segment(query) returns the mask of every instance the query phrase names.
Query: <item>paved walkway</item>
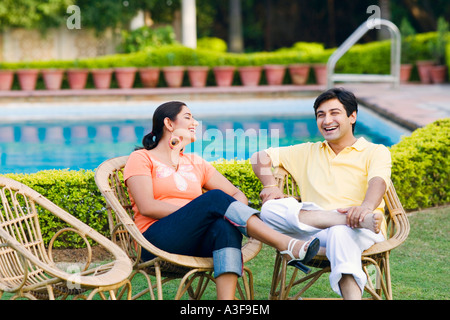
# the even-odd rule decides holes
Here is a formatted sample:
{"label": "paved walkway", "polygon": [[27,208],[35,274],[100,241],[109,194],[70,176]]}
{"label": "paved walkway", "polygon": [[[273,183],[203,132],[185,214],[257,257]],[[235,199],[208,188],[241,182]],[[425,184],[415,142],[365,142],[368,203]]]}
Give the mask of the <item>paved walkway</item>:
{"label": "paved walkway", "polygon": [[434,85],[410,84],[402,84],[398,89],[392,89],[389,85],[381,84],[346,84],[345,87],[353,92],[365,105],[374,109],[385,116],[397,122],[411,130],[424,126],[439,119],[450,117],[450,84]]}
{"label": "paved walkway", "polygon": [[[72,102],[81,101],[134,101],[155,100],[164,101],[178,99],[186,101],[193,99],[226,99],[231,97],[246,98],[278,98],[298,96],[316,97],[326,86],[315,85],[297,86],[293,85],[273,86],[262,85],[255,87],[234,86],[225,88],[216,87],[194,88],[189,87],[175,88],[156,88],[116,89],[98,90],[94,89],[74,90],[69,89],[53,91],[44,90],[26,91],[15,90],[11,91],[0,91],[0,117],[1,115],[1,107],[11,103],[24,102],[59,102],[68,101]],[[450,84],[436,85],[410,84],[402,84],[398,89],[393,89],[387,84],[352,84],[346,83],[337,85],[352,91],[363,104],[411,130],[421,127],[438,119],[450,117]]]}

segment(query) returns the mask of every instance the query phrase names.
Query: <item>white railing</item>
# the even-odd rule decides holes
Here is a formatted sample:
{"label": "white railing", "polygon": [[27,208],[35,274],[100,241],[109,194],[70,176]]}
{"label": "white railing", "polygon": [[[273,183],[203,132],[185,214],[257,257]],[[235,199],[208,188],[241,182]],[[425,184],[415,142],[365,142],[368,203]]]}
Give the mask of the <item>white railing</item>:
{"label": "white railing", "polygon": [[[327,87],[332,88],[335,82],[390,82],[395,88],[399,86],[400,80],[400,65],[401,43],[401,37],[400,32],[396,25],[389,21],[384,19],[374,19],[369,23],[368,21],[359,26],[350,36],[330,57],[327,63]],[[391,58],[390,74],[338,74],[334,73],[336,63],[365,33],[377,26],[386,26],[389,30],[391,38]]]}

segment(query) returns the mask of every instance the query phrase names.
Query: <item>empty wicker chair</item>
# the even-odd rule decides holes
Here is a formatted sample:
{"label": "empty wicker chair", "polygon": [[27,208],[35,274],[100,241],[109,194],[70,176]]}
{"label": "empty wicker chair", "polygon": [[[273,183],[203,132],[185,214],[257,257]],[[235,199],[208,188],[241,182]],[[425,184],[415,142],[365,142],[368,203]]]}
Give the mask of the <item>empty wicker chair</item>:
{"label": "empty wicker chair", "polygon": [[[33,299],[65,299],[69,297],[91,299],[95,296],[99,296],[104,299],[131,298],[131,285],[128,278],[132,270],[131,262],[123,251],[108,239],[74,217],[34,190],[14,180],[0,176],[0,297],[5,293],[11,293],[10,299],[22,297]],[[112,254],[113,261],[95,268],[89,268],[90,256],[83,272],[69,273],[59,268],[53,260],[52,253],[52,246],[55,239],[65,232],[74,232],[81,236],[90,250],[88,239],[101,246]],[[47,250],[44,245],[39,222],[39,213],[51,214],[65,222],[69,227],[61,230],[54,235]]]}
{"label": "empty wicker chair", "polygon": [[[151,299],[155,299],[154,289],[158,290],[156,298],[162,300],[163,296],[162,285],[174,279],[181,279],[177,292],[174,298],[179,299],[187,292],[190,298],[195,299],[201,298],[209,281],[215,281],[212,276],[213,268],[213,258],[208,258],[189,256],[169,253],[158,248],[148,241],[137,228],[133,220],[134,213],[131,206],[126,188],[123,181],[123,169],[129,156],[122,156],[105,161],[96,169],[95,181],[107,203],[108,216],[112,240],[119,244],[134,263],[134,271],[131,276],[130,281],[136,274],[142,274],[147,280],[148,287],[133,296],[134,300],[149,292]],[[254,295],[253,288],[253,277],[251,272],[245,265],[242,280],[242,284],[238,283],[238,292],[241,299],[253,299]],[[254,258],[260,251],[262,244],[251,237],[242,248],[244,263]],[[149,261],[141,261],[141,254],[142,248],[152,253],[156,258]],[[153,283],[150,275],[156,277]]]}
{"label": "empty wicker chair", "polygon": [[[395,191],[393,184],[391,183],[384,197],[387,209],[386,216],[388,227],[388,239],[382,242],[377,243],[362,253],[362,261],[363,269],[367,276],[368,280],[365,289],[371,296],[374,299],[380,300],[384,297],[389,300],[393,298],[391,283],[389,257],[390,251],[402,244],[406,239],[409,233],[410,228],[408,219]],[[283,300],[291,299],[296,300],[301,298],[304,299],[303,295],[307,289],[311,287],[323,274],[330,272],[330,265],[326,256],[317,256],[307,265],[318,268],[318,270],[302,277],[297,279],[298,270],[296,268],[291,274],[287,270],[287,260],[277,252],[269,298]],[[297,184],[287,171],[282,168],[278,167],[274,169],[274,175],[280,189],[284,191],[285,196],[294,197],[300,201]]]}

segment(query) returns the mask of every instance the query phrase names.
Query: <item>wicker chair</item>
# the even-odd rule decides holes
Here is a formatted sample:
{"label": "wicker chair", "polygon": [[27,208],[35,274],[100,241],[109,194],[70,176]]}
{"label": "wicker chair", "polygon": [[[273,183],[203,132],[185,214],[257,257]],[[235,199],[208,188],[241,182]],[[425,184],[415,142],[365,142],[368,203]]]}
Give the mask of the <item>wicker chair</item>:
{"label": "wicker chair", "polygon": [[[391,283],[389,257],[390,251],[402,244],[406,239],[409,233],[410,228],[408,219],[395,191],[393,184],[391,183],[384,197],[387,209],[386,216],[388,227],[388,239],[382,242],[377,243],[362,253],[362,261],[363,269],[367,276],[368,280],[365,290],[371,295],[372,299],[380,300],[384,297],[390,301],[393,297]],[[328,259],[324,256],[318,255],[307,265],[318,268],[318,270],[310,274],[297,279],[298,270],[296,269],[290,273],[287,268],[287,261],[277,250],[270,293],[269,298],[273,300],[277,299],[282,300],[290,300],[305,299],[302,295],[324,274],[330,272],[330,265]],[[280,189],[284,191],[286,197],[293,197],[300,200],[297,184],[287,171],[282,168],[278,167],[274,169],[274,175]],[[292,288],[298,286],[293,294],[291,295]]]}
{"label": "wicker chair", "polygon": [[[131,298],[131,286],[128,277],[132,270],[132,264],[126,255],[118,246],[53,203],[32,189],[14,180],[4,177],[0,177],[0,298],[5,293],[12,293],[11,299],[23,297],[30,299],[59,299],[76,298],[91,299],[95,296],[105,299],[123,298],[123,294],[127,293],[126,297]],[[87,244],[88,252],[87,263],[82,272],[79,266],[73,269],[78,273],[68,273],[59,268],[53,260],[52,247],[55,240],[62,234],[67,232],[78,234]],[[63,220],[69,227],[56,232],[49,244],[48,252],[44,245],[39,220],[39,214],[50,214],[54,218]],[[112,262],[93,268],[89,268],[91,249],[88,238],[111,253],[114,258]]]}
{"label": "wicker chair", "polygon": [[[151,299],[155,299],[154,288],[157,292],[157,299],[163,300],[163,284],[175,279],[181,279],[175,298],[179,299],[187,292],[191,299],[200,299],[210,281],[215,281],[212,276],[213,266],[213,258],[206,258],[174,254],[161,250],[145,239],[134,223],[133,219],[134,213],[130,204],[129,197],[123,182],[123,169],[129,156],[122,156],[105,161],[96,170],[95,179],[96,183],[106,200],[111,237],[127,254],[134,263],[134,271],[130,277],[130,282],[136,274],[141,274],[147,279],[147,287],[132,298],[136,299],[147,293],[150,294]],[[244,272],[242,278],[242,284],[238,283],[238,292],[241,299],[253,299],[254,295],[253,288],[253,276],[250,270],[244,266]],[[244,263],[254,258],[260,251],[262,243],[250,237],[242,250]],[[149,261],[141,261],[141,255],[142,247],[157,257]],[[154,276],[156,283],[152,283],[150,275]]]}

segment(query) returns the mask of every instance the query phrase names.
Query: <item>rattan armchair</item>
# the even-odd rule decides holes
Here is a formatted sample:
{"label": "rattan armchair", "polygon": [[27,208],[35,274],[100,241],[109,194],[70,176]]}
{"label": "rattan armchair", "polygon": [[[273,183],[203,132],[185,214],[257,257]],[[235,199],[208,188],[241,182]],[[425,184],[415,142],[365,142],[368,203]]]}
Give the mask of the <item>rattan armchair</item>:
{"label": "rattan armchair", "polygon": [[[14,299],[22,297],[30,299],[59,299],[76,298],[91,299],[96,296],[104,299],[131,298],[131,287],[128,277],[132,270],[131,262],[123,251],[108,239],[74,217],[34,190],[14,180],[0,176],[0,298],[5,293],[10,293],[9,298]],[[80,267],[72,268],[75,273],[63,271],[53,260],[52,253],[52,247],[56,238],[65,232],[78,234],[87,244],[89,255],[91,249],[88,239],[110,252],[113,257],[113,261],[93,268],[89,268],[90,255],[83,271]],[[69,227],[56,232],[50,242],[48,250],[44,246],[39,219],[39,214],[49,214],[64,221]]]}
{"label": "rattan armchair", "polygon": [[[95,175],[95,181],[102,194],[106,199],[110,231],[112,240],[118,244],[128,255],[133,262],[134,271],[130,277],[130,281],[138,274],[142,274],[147,281],[147,287],[132,297],[136,299],[148,293],[151,299],[155,299],[155,287],[157,292],[156,299],[163,300],[163,284],[175,279],[181,279],[175,297],[176,301],[188,293],[190,299],[200,299],[210,281],[215,281],[212,275],[213,269],[213,258],[206,258],[174,254],[161,250],[145,239],[134,223],[133,219],[134,213],[132,209],[126,188],[123,181],[123,169],[129,156],[122,156],[105,161],[97,169]],[[245,265],[241,283],[238,283],[238,293],[240,299],[253,299],[254,295],[253,288],[253,274]],[[254,258],[260,251],[262,243],[250,237],[242,249],[244,263]],[[141,261],[141,253],[143,248],[157,257],[149,261]]]}
{"label": "rattan armchair", "polygon": [[[388,239],[382,242],[377,243],[362,253],[362,261],[363,269],[367,276],[368,280],[365,289],[370,295],[372,299],[380,300],[384,298],[390,301],[393,297],[391,282],[389,257],[391,251],[403,243],[406,239],[409,233],[410,228],[408,219],[395,191],[392,181],[384,197],[386,205],[386,219],[388,226]],[[275,300],[304,299],[303,294],[324,274],[330,272],[330,264],[326,256],[317,255],[308,265],[319,269],[316,271],[297,279],[298,272],[297,268],[289,274],[287,266],[287,260],[277,251],[275,261],[271,288],[269,298]],[[284,193],[286,197],[294,197],[300,201],[300,196],[298,191],[298,187],[295,181],[285,169],[277,167],[273,173],[279,187]]]}

